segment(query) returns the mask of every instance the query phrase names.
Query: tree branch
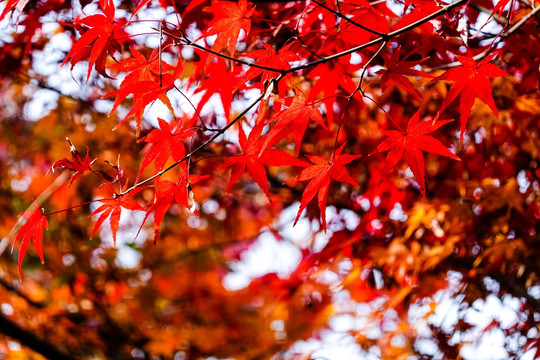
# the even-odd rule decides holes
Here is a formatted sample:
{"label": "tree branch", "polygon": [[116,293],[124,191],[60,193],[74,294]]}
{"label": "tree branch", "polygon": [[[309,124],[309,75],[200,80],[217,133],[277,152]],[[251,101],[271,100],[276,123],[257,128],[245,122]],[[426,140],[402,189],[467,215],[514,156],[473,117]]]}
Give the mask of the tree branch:
{"label": "tree branch", "polygon": [[[261,65],[253,63],[237,58],[232,57],[213,50],[200,45],[190,40],[185,36],[179,37],[167,31],[162,30],[162,34],[166,35],[177,41],[179,45],[185,45],[197,48],[204,51],[228,60],[251,67],[274,72],[283,73],[284,70]],[[159,31],[157,28],[151,28],[154,30]]]}
{"label": "tree branch", "polygon": [[0,313],[0,332],[11,338],[18,340],[23,345],[29,348],[47,358],[53,360],[74,360],[75,358],[65,353],[49,343],[39,338],[29,331],[23,329]]}
{"label": "tree branch", "polygon": [[23,293],[15,286],[10,283],[5,279],[1,276],[0,277],[0,285],[4,287],[7,290],[15,294],[23,299],[28,303],[34,307],[41,309],[45,308],[47,306],[43,303],[34,301],[35,300],[30,299],[27,295]]}
{"label": "tree branch", "polygon": [[[489,48],[473,57],[474,61],[478,61],[484,58],[502,39],[506,39],[516,31],[540,11],[540,6],[538,6],[529,13],[522,18],[515,24],[506,30],[502,32],[499,36],[499,42],[495,43],[496,38]],[[460,61],[457,61],[429,69],[424,69],[425,72],[432,72],[438,70],[443,70],[453,68],[461,65]]]}
{"label": "tree branch", "polygon": [[353,25],[366,31],[381,37],[388,37],[388,34],[382,33],[371,29],[366,27],[359,23],[344,15],[340,12],[332,9],[328,7],[324,4],[316,0],[310,0],[319,6],[339,17],[349,23]]}
{"label": "tree branch", "polygon": [[392,32],[383,37],[382,36],[369,42],[363,44],[330,56],[289,69],[284,73],[289,73],[301,70],[315,66],[353,53],[370,47],[377,44],[387,41],[392,38],[396,37],[417,27],[467,2],[469,0],[459,0],[446,6],[435,12],[417,21],[402,28]]}
{"label": "tree branch", "polygon": [[173,164],[150,177],[134,185],[130,188],[118,194],[118,196],[123,196],[127,194],[137,188],[144,185],[160,176],[174,168],[183,162],[191,158],[192,156],[200,151],[224,133],[244,116],[265,97],[268,90],[271,85],[276,84],[285,76],[281,75],[269,82],[268,84],[257,98],[249,105],[234,119],[228,124],[224,127],[218,131],[210,138],[188,154],[178,161]]}

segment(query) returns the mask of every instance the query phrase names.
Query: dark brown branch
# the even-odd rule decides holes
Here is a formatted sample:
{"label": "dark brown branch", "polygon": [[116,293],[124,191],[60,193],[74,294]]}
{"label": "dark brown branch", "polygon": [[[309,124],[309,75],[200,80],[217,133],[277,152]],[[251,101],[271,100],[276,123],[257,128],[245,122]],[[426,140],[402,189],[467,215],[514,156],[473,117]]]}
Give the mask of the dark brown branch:
{"label": "dark brown branch", "polygon": [[31,299],[25,294],[21,292],[18,288],[11,284],[6,280],[4,278],[0,277],[0,285],[3,287],[7,290],[11,292],[25,300],[27,303],[39,309],[45,308],[46,305],[42,303],[38,302],[35,301]]}
{"label": "dark brown branch", "polygon": [[364,92],[361,88],[366,72],[369,66],[385,47],[386,46],[388,42],[386,40],[380,47],[373,55],[364,66],[361,75],[357,88],[355,89],[353,93],[348,96],[349,101],[359,90],[363,96]]}
{"label": "dark brown branch", "polygon": [[47,358],[53,360],[74,360],[75,358],[68,355],[51,344],[39,338],[29,331],[23,329],[0,313],[0,332],[9,337],[18,341],[23,345],[29,348]]}
{"label": "dark brown branch", "polygon": [[417,27],[467,2],[469,0],[459,0],[446,6],[435,12],[415,22],[388,34],[384,37],[380,37],[371,41],[355,47],[327,57],[292,68],[285,72],[289,73],[309,68],[353,53],[370,47],[377,44],[387,41],[392,38],[396,37]]}

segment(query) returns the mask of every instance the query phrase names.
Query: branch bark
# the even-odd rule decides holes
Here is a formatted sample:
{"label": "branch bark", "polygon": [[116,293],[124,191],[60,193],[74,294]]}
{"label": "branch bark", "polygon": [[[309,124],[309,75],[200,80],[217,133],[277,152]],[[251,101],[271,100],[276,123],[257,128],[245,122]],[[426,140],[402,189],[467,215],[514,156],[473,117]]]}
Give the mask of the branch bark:
{"label": "branch bark", "polygon": [[53,360],[75,360],[75,358],[65,353],[54,346],[50,343],[44,340],[39,338],[29,331],[23,329],[0,313],[0,332],[11,338],[18,340],[23,345],[29,348],[47,358]]}

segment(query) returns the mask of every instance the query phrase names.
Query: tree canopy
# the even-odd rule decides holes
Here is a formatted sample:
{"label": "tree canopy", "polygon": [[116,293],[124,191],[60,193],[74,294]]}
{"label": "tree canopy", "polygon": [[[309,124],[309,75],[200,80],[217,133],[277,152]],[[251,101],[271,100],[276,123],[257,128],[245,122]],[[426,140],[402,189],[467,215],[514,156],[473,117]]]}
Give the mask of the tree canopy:
{"label": "tree canopy", "polygon": [[338,358],[379,359],[532,359],[540,356],[540,278],[540,168],[540,45],[539,2],[532,0],[410,0],[292,1],[8,0],[0,3],[0,237],[0,353],[7,359],[326,359]]}

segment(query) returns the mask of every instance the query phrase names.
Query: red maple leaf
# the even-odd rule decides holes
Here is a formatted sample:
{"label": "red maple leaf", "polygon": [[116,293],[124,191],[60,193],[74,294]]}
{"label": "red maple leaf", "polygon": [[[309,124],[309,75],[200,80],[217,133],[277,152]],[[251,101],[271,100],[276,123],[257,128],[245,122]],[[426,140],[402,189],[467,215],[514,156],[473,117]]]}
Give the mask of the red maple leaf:
{"label": "red maple leaf", "polygon": [[351,16],[350,19],[340,19],[339,28],[334,29],[335,33],[326,40],[326,45],[319,51],[327,53],[335,49],[341,51],[341,49],[366,43],[375,37],[376,35],[371,32],[361,28],[352,23],[348,20],[351,20],[364,26],[369,29],[382,33],[388,33],[389,31],[388,23],[382,13],[376,8],[371,6],[368,8],[364,8],[360,7],[351,12]]}
{"label": "red maple leaf", "polygon": [[[94,212],[89,215],[90,217],[101,213],[94,226],[91,236],[91,239],[106,219],[110,216],[110,225],[113,237],[114,245],[116,245],[116,240],[122,208],[132,210],[143,210],[142,206],[136,201],[130,198],[130,197],[144,189],[146,187],[140,187],[126,195],[120,196],[110,199],[105,199],[99,200],[103,205],[99,206]],[[127,188],[127,182],[124,190]]]}
{"label": "red maple leaf", "polygon": [[285,99],[285,101],[292,100],[292,102],[288,108],[277,113],[269,122],[276,122],[267,136],[261,151],[274,144],[289,133],[293,133],[295,135],[296,143],[296,151],[298,156],[300,150],[302,139],[308,124],[310,118],[326,129],[326,125],[319,110],[315,107],[313,102],[308,102],[304,95],[301,93],[291,98]]}
{"label": "red maple leaf", "polygon": [[477,64],[472,56],[456,56],[459,62],[464,66],[450,69],[434,80],[443,80],[456,81],[451,87],[437,114],[436,120],[448,106],[460,94],[460,141],[462,140],[468,118],[476,97],[479,98],[490,107],[497,117],[498,114],[492,94],[491,83],[489,79],[508,75],[506,72],[490,62],[497,54],[493,54]]}
{"label": "red maple leaf", "polygon": [[307,186],[303,194],[299,210],[295,220],[294,225],[296,224],[305,208],[318,192],[318,203],[322,218],[323,229],[326,233],[326,201],[331,179],[333,179],[341,182],[345,182],[357,187],[359,186],[355,180],[350,176],[344,165],[345,165],[360,157],[360,155],[342,154],[345,143],[334,152],[330,161],[320,156],[307,156],[314,165],[310,165],[305,169],[296,177],[286,182],[288,183],[294,181],[304,181],[311,180]]}
{"label": "red maple leaf", "polygon": [[230,55],[234,56],[236,46],[241,30],[244,30],[246,36],[249,32],[251,27],[251,22],[250,18],[255,8],[248,8],[248,4],[246,0],[239,0],[238,3],[226,1],[212,1],[212,11],[215,15],[207,30],[202,33],[201,37],[205,37],[213,35],[217,35],[211,49],[218,52],[228,46]]}
{"label": "red maple leaf", "polygon": [[86,147],[87,151],[85,158],[83,159],[74,146],[70,140],[66,138],[70,146],[70,150],[73,160],[72,162],[66,158],[57,161],[52,165],[51,169],[54,173],[54,168],[61,167],[74,172],[71,177],[68,187],[70,187],[73,181],[87,171],[91,171],[91,165],[95,160],[90,159],[88,146]]}
{"label": "red maple leaf", "polygon": [[[351,55],[338,59],[334,62],[330,62],[318,65],[307,75],[311,79],[319,78],[312,87],[310,92],[309,101],[321,94],[324,99],[322,101],[326,109],[326,115],[329,127],[332,127],[334,120],[334,106],[337,100],[336,94],[344,93],[349,94],[353,93],[356,89],[356,85],[351,78],[350,74],[358,70],[362,66],[350,64]],[[359,98],[362,96],[359,93]]]}
{"label": "red maple leaf", "polygon": [[422,151],[436,154],[448,157],[456,160],[460,160],[457,156],[450,152],[440,141],[433,137],[425,135],[454,120],[428,121],[420,122],[420,109],[409,121],[406,132],[391,130],[383,133],[390,138],[386,139],[371,153],[389,151],[385,161],[384,177],[399,163],[402,157],[413,173],[419,185],[422,195],[425,196],[425,170],[424,159]]}
{"label": "red maple leaf", "polygon": [[[200,112],[214,94],[219,94],[226,119],[229,119],[235,85],[238,81],[238,73],[242,70],[238,67],[227,67],[227,63],[224,59],[217,57],[214,62],[208,63],[208,59],[211,54],[207,52],[196,52],[201,58],[197,65],[197,71],[194,72],[186,88],[190,86],[192,81],[199,77],[202,74],[204,74],[200,80],[199,85],[195,91],[195,94],[204,91],[204,93],[197,105],[197,111]],[[211,64],[207,68],[205,64]]]}
{"label": "red maple leaf", "polygon": [[381,88],[384,90],[392,83],[409,93],[419,100],[423,100],[420,95],[406,76],[433,77],[432,75],[424,73],[422,71],[411,69],[426,60],[426,58],[415,61],[399,61],[400,51],[395,51],[387,61],[385,61],[386,69],[382,69],[376,72],[377,74],[381,75]]}
{"label": "red maple leaf", "polygon": [[164,61],[161,61],[161,69],[158,55],[158,51],[154,50],[150,56],[150,60],[149,60],[135,48],[130,48],[132,55],[132,57],[127,58],[118,63],[114,63],[108,66],[108,68],[128,73],[119,87],[135,84],[144,81],[159,81],[160,71],[162,73],[169,73],[175,71],[174,67]]}
{"label": "red maple leaf", "polygon": [[152,131],[146,136],[140,139],[139,142],[143,141],[147,143],[152,144],[146,153],[141,165],[137,179],[138,179],[145,168],[154,160],[154,169],[156,173],[163,169],[168,159],[172,156],[173,160],[176,162],[182,159],[185,155],[185,150],[184,143],[181,141],[194,134],[192,130],[183,128],[181,123],[172,126],[166,121],[158,117],[160,128]]}
{"label": "red maple leaf", "polygon": [[29,1],[30,0],[9,0],[5,3],[5,7],[3,11],[0,15],[0,21],[3,20],[6,15],[11,11],[17,10],[18,14],[17,15],[17,23],[20,16],[23,10]]}
{"label": "red maple leaf", "polygon": [[[288,70],[290,67],[289,62],[297,61],[302,59],[297,55],[289,50],[293,44],[292,42],[282,47],[278,52],[271,45],[264,43],[263,44],[264,49],[257,50],[244,56],[258,60],[254,64],[276,69],[276,71],[262,69],[251,66],[244,76],[240,81],[236,88],[238,89],[241,85],[261,75],[260,86],[261,90],[263,90],[268,81],[277,77],[280,75],[279,70]],[[292,77],[288,73],[287,78],[289,79]]]}
{"label": "red maple leaf", "polygon": [[93,67],[95,66],[96,71],[105,77],[109,77],[105,71],[105,62],[107,53],[113,54],[116,51],[121,51],[118,39],[124,36],[123,24],[115,22],[115,7],[112,0],[100,0],[100,5],[104,14],[98,14],[87,16],[82,18],[78,15],[73,24],[82,35],[75,43],[69,52],[61,65],[62,67],[70,58],[72,63],[71,70],[81,60],[89,59],[89,65],[87,77],[88,82]]}
{"label": "red maple leaf", "polygon": [[[511,0],[499,0],[495,6],[494,6],[492,11],[489,17],[486,21],[486,23],[496,14],[499,16],[501,16],[505,8],[510,1]],[[511,8],[510,11],[512,10]]]}
{"label": "red maple leaf", "polygon": [[147,105],[159,99],[171,112],[174,116],[174,110],[170,101],[167,96],[167,92],[175,87],[174,83],[178,78],[183,69],[183,64],[179,61],[176,68],[161,60],[161,74],[157,51],[154,51],[148,60],[140,53],[135,49],[131,48],[134,58],[128,58],[119,63],[109,67],[128,73],[117,90],[107,94],[103,98],[110,97],[115,95],[116,97],[110,114],[112,114],[124,99],[133,93],[133,105],[128,113],[115,128],[115,129],[126,121],[130,116],[135,115],[137,122],[137,136],[140,132],[143,112]]}
{"label": "red maple leaf", "polygon": [[243,154],[230,157],[220,168],[232,167],[230,184],[227,191],[229,191],[234,184],[247,169],[248,173],[264,192],[270,200],[270,195],[267,178],[266,170],[263,164],[277,166],[287,165],[296,166],[308,166],[306,163],[278,149],[270,149],[262,150],[266,138],[260,136],[265,124],[262,120],[254,126],[247,139],[244,131],[240,125],[239,132],[239,143]]}
{"label": "red maple leaf", "polygon": [[158,238],[160,228],[163,218],[173,202],[173,201],[184,206],[184,207],[192,212],[199,217],[199,213],[194,204],[189,202],[193,201],[192,196],[191,186],[209,177],[206,175],[191,175],[187,178],[187,171],[183,170],[181,178],[176,183],[168,180],[157,180],[155,184],[155,194],[152,204],[148,210],[144,219],[143,224],[151,213],[154,213],[154,229],[155,233],[154,238],[154,242],[156,242]]}
{"label": "red maple leaf", "polygon": [[21,278],[21,267],[23,259],[30,242],[31,241],[43,264],[44,261],[42,249],[43,229],[48,229],[48,224],[47,219],[38,203],[34,201],[32,204],[21,216],[25,222],[20,229],[15,239],[14,244],[20,240],[21,240],[21,245],[18,258],[18,266],[19,278]]}

